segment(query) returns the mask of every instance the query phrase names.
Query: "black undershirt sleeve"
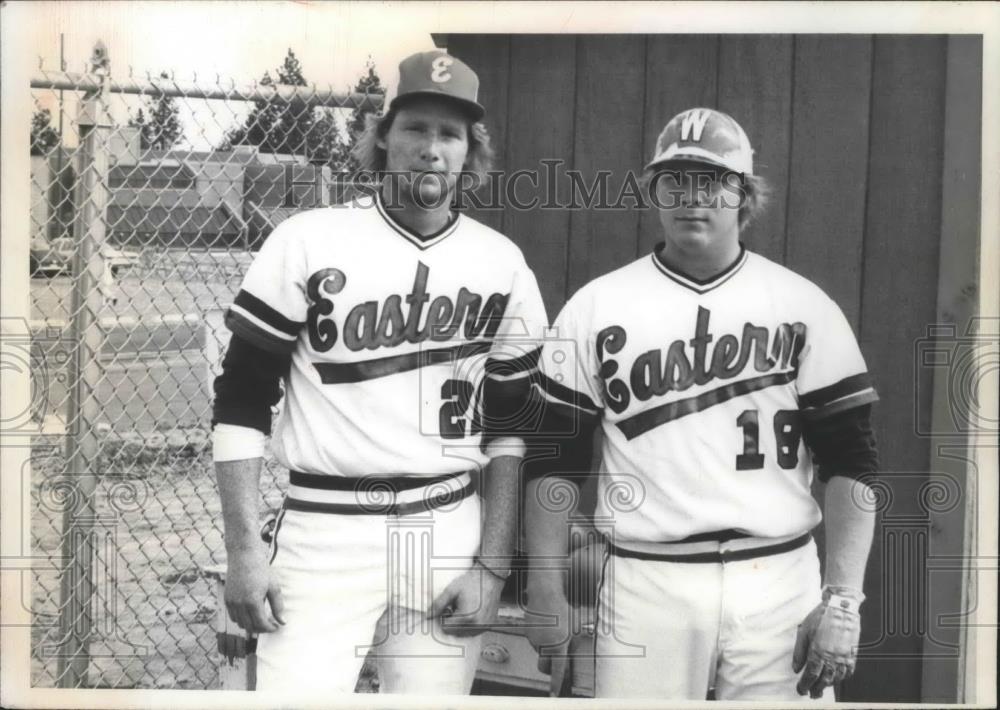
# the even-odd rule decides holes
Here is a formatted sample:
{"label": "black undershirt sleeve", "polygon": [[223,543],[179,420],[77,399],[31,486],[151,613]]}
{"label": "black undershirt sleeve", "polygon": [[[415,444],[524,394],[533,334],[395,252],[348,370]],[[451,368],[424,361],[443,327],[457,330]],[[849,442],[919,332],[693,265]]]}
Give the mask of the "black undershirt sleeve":
{"label": "black undershirt sleeve", "polygon": [[558,476],[577,481],[590,473],[594,433],[599,420],[599,416],[583,412],[570,406],[555,404],[536,397],[535,404],[538,408],[538,433],[533,441],[550,447],[555,455],[526,459],[523,473],[525,481],[548,476]]}
{"label": "black undershirt sleeve", "polygon": [[825,482],[835,475],[857,478],[877,473],[879,466],[877,447],[871,424],[871,405],[863,405],[817,420],[804,420],[802,426],[804,441],[817,459],[819,480]]}
{"label": "black undershirt sleeve", "polygon": [[540,425],[538,419],[540,412],[531,394],[532,384],[538,380],[537,364],[541,348],[537,348],[519,357],[501,360],[491,358],[485,365],[486,374],[482,387],[480,422],[482,431],[481,450],[485,452],[490,442],[508,436],[529,439],[537,434]]}
{"label": "black undershirt sleeve", "polygon": [[280,380],[288,375],[291,359],[290,353],[277,353],[265,350],[234,333],[222,363],[223,372],[215,380],[212,426],[222,423],[251,427],[269,436],[271,429],[272,408],[281,398]]}

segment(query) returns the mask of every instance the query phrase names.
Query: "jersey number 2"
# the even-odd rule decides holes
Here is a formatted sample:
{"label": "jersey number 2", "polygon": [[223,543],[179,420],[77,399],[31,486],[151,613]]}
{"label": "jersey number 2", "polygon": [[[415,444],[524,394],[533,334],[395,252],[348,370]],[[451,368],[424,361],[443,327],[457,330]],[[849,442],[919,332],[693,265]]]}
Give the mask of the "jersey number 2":
{"label": "jersey number 2", "polygon": [[[441,437],[445,439],[458,439],[463,438],[467,435],[465,417],[474,398],[474,385],[466,380],[449,379],[442,384],[441,397],[444,402],[439,411],[439,429]],[[478,417],[472,416],[471,430],[467,433],[474,436],[483,429]]]}
{"label": "jersey number 2", "polygon": [[[801,429],[797,410],[779,410],[774,414],[773,427],[776,444],[778,465],[784,469],[792,469],[798,465],[798,448],[801,435]],[[743,453],[736,456],[736,469],[740,471],[762,469],[764,465],[764,456],[759,450],[759,410],[744,410],[735,422],[743,431],[744,444]]]}

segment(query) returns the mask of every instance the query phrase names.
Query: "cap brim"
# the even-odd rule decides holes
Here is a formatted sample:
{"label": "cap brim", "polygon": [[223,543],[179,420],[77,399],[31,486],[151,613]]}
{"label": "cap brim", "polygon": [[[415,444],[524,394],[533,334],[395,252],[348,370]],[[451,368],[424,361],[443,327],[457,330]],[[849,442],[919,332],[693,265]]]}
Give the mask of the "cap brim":
{"label": "cap brim", "polygon": [[485,108],[476,102],[467,99],[463,99],[443,92],[423,90],[425,91],[413,91],[400,96],[395,97],[390,103],[390,110],[397,108],[408,101],[415,98],[422,97],[431,97],[443,100],[454,104],[460,107],[468,113],[474,121],[480,121],[486,114]]}
{"label": "cap brim", "polygon": [[669,149],[657,156],[644,167],[649,170],[669,164],[680,162],[693,162],[706,164],[739,173],[752,174],[752,170],[744,170],[707,151],[690,149]]}

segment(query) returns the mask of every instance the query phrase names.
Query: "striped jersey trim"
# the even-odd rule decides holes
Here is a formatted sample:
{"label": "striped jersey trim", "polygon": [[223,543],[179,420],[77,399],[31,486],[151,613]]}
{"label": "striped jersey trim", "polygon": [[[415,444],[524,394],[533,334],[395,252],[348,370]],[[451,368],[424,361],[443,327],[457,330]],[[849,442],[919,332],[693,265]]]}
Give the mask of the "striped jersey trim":
{"label": "striped jersey trim", "polygon": [[286,354],[293,351],[297,342],[297,338],[290,338],[285,334],[273,328],[238,306],[234,304],[226,313],[224,321],[228,329],[254,345],[264,350],[281,354]]}
{"label": "striped jersey trim", "polygon": [[878,401],[878,396],[873,386],[872,379],[869,373],[865,372],[850,376],[830,385],[799,396],[800,409],[804,418],[815,420],[824,418],[849,409]]}
{"label": "striped jersey trim", "polygon": [[537,368],[514,372],[510,374],[490,373],[486,375],[488,379],[498,382],[508,382],[531,377],[537,373]]}
{"label": "striped jersey trim", "polygon": [[734,276],[748,260],[749,253],[741,243],[741,249],[739,257],[727,268],[708,280],[699,280],[667,265],[659,256],[660,244],[655,249],[651,256],[654,266],[665,276],[676,283],[697,293],[704,294],[722,285]]}
{"label": "striped jersey trim", "polygon": [[497,358],[490,358],[485,365],[485,372],[489,378],[503,381],[522,378],[531,374],[537,370],[541,351],[541,346],[519,357],[503,359]]}
{"label": "striped jersey trim", "polygon": [[800,408],[804,410],[818,408],[852,394],[872,388],[872,380],[869,373],[863,372],[844,378],[833,384],[805,393],[800,394]]}
{"label": "striped jersey trim", "polygon": [[227,312],[225,318],[226,325],[233,331],[259,347],[269,351],[285,353],[293,350],[298,338],[298,333],[305,324],[288,318],[246,290],[240,290]]}
{"label": "striped jersey trim", "polygon": [[533,388],[537,395],[547,402],[572,408],[588,414],[595,415],[599,414],[599,408],[590,397],[563,385],[546,376],[542,375],[539,382],[533,383]]}
{"label": "striped jersey trim", "polygon": [[878,393],[873,389],[868,390],[854,394],[831,403],[821,409],[810,412],[804,412],[803,415],[806,419],[822,419],[853,408],[879,401]]}
{"label": "striped jersey trim", "polygon": [[259,298],[242,288],[235,297],[233,305],[239,307],[241,311],[249,315],[290,339],[296,339],[299,331],[305,323],[296,321],[288,318]]}
{"label": "striped jersey trim", "polygon": [[440,230],[434,234],[426,236],[418,234],[399,223],[390,216],[383,203],[381,191],[376,191],[375,204],[378,212],[389,227],[412,244],[420,249],[425,250],[441,242],[456,231],[462,215],[454,211],[447,224]]}

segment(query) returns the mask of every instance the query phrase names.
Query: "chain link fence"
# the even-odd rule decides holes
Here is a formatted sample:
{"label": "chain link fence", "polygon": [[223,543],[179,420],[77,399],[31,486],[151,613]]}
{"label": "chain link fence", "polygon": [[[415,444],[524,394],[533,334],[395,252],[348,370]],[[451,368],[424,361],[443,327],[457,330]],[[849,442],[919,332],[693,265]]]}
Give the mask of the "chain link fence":
{"label": "chain link fence", "polygon": [[[98,44],[86,73],[40,70],[32,81],[34,108],[31,154],[31,315],[34,437],[29,481],[33,553],[40,561],[33,575],[32,685],[43,687],[218,688],[215,588],[205,569],[224,562],[221,515],[210,450],[211,385],[228,338],[221,317],[235,295],[255,251],[276,225],[299,209],[337,202],[347,180],[348,119],[381,106],[382,96],[270,84],[241,88],[219,78],[183,83],[170,76],[115,79],[104,47]],[[265,509],[279,507],[286,473],[269,461],[263,476]]]}

